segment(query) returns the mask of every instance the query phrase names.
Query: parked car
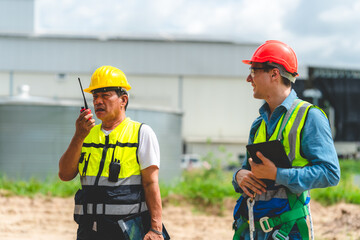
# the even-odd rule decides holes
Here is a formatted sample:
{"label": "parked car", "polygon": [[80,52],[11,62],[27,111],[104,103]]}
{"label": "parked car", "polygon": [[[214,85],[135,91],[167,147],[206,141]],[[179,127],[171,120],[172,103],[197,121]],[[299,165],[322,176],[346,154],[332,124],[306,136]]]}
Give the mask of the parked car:
{"label": "parked car", "polygon": [[187,170],[203,168],[209,169],[210,167],[209,163],[205,161],[202,160],[200,155],[196,154],[183,154],[181,160],[181,169],[185,169]]}

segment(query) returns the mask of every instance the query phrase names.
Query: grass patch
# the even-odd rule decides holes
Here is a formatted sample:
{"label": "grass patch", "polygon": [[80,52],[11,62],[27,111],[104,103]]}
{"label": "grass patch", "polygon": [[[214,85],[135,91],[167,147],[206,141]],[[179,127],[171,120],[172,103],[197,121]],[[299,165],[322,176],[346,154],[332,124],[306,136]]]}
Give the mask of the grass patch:
{"label": "grass patch", "polygon": [[343,175],[338,185],[334,187],[327,188],[321,189],[315,189],[311,190],[311,195],[313,199],[323,204],[324,205],[330,205],[335,204],[339,202],[343,202],[356,204],[360,204],[360,188],[359,188],[353,184],[353,176],[350,174],[345,174],[347,175]]}
{"label": "grass patch", "polygon": [[[180,200],[189,202],[200,208],[206,208],[210,206],[214,206],[218,208],[222,211],[224,204],[224,200],[227,198],[238,198],[239,194],[235,193],[231,182],[233,173],[224,171],[222,169],[217,163],[212,163],[213,168],[209,170],[199,170],[187,172],[183,172],[182,178],[173,185],[168,185],[162,184],[161,187],[162,197],[165,198],[173,195],[176,203]],[[359,161],[353,160],[340,160],[341,174],[341,179],[338,186],[321,189],[315,189],[311,190],[312,199],[316,200],[324,205],[328,205],[335,204],[339,202],[343,202],[356,204],[360,204],[360,188],[354,184],[353,176],[360,173]],[[178,197],[180,194],[181,198]]]}
{"label": "grass patch", "polygon": [[69,197],[74,195],[80,186],[79,178],[78,177],[71,181],[67,182],[63,182],[56,178],[49,178],[44,181],[41,181],[37,179],[33,178],[27,181],[23,180],[12,180],[4,176],[0,176],[0,189],[5,189],[6,195],[12,195],[27,196],[32,197],[38,194],[57,197]]}
{"label": "grass patch", "polygon": [[162,199],[169,199],[169,201],[176,204],[185,201],[193,205],[201,211],[204,210],[207,212],[222,214],[225,207],[224,201],[228,198],[233,198],[235,200],[239,195],[235,192],[231,183],[233,173],[222,169],[222,160],[232,157],[227,154],[225,150],[218,149],[224,154],[223,158],[216,158],[212,152],[208,153],[202,160],[207,162],[212,167],[209,169],[196,169],[189,171],[183,171],[181,178],[177,181],[174,181],[171,185],[160,183]]}
{"label": "grass patch", "polygon": [[162,199],[166,199],[174,204],[179,204],[184,202],[184,201],[193,205],[201,211],[209,211],[213,213],[222,214],[224,209],[224,200],[227,198],[233,198],[237,197],[231,183],[232,173],[226,172],[221,173],[220,175],[210,170],[197,170],[195,171],[183,172],[181,179],[171,186],[167,185],[161,184],[161,191]]}
{"label": "grass patch", "polygon": [[328,188],[319,189],[315,189],[311,190],[311,195],[313,199],[325,205],[330,205],[335,204],[339,202],[343,202],[356,204],[360,204],[360,188],[354,184],[354,180],[353,179],[355,174],[360,174],[360,168],[359,166],[360,162],[355,160],[340,160],[341,176],[340,182],[337,186]]}
{"label": "grass patch", "polygon": [[[233,173],[222,169],[219,159],[215,159],[209,155],[206,159],[213,167],[207,170],[205,169],[189,171],[184,171],[182,175],[178,180],[168,184],[161,182],[160,185],[162,198],[173,203],[178,204],[185,201],[194,205],[200,209],[214,208],[219,210],[220,214],[223,210],[225,205],[224,200],[228,198],[236,199],[240,195],[234,192],[231,182]],[[79,176],[73,180],[68,182],[63,182],[56,178],[49,178],[44,181],[33,179],[26,181],[8,179],[6,176],[0,176],[0,194],[5,195],[10,195],[33,196],[39,194],[50,196],[63,197],[72,197],[80,187]],[[313,199],[325,205],[335,204],[341,202],[360,204],[360,188],[354,185],[353,178],[355,174],[360,174],[359,161],[351,160],[340,160],[341,172],[341,179],[338,186],[329,188],[311,190],[311,194]]]}

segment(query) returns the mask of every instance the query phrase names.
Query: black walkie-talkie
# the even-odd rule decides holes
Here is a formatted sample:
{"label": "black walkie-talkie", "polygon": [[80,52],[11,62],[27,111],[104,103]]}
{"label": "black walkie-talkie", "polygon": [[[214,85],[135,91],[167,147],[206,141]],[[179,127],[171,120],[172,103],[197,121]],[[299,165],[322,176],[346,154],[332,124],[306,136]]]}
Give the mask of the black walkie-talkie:
{"label": "black walkie-talkie", "polygon": [[[82,106],[80,112],[81,113],[87,109],[88,109],[88,107],[84,93],[81,82],[80,78],[78,77],[79,84],[80,86],[84,101],[84,105],[86,106]],[[90,111],[91,113],[91,110]]]}

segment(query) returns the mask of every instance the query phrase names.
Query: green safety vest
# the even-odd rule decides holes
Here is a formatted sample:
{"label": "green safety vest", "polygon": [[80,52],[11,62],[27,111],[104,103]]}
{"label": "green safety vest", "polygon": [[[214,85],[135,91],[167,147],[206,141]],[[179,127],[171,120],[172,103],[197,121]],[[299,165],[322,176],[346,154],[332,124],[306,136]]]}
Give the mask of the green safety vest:
{"label": "green safety vest", "polygon": [[[94,126],[84,141],[78,167],[82,188],[76,193],[75,200],[75,205],[74,218],[76,222],[80,223],[90,219],[94,219],[106,216],[113,219],[117,220],[134,213],[147,210],[142,187],[140,167],[137,156],[137,151],[139,144],[139,133],[142,124],[127,118],[107,136],[101,131],[101,124]],[[111,161],[119,161],[121,166],[117,181],[109,181],[109,170]]]}

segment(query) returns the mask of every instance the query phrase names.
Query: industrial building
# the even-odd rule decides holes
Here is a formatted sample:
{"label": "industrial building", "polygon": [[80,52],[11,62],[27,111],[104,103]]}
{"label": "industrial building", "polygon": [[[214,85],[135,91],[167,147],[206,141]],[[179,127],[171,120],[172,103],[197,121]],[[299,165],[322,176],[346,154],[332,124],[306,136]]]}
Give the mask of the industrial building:
{"label": "industrial building", "polygon": [[[139,36],[107,35],[39,34],[34,31],[34,0],[0,0],[0,111],[0,170],[18,176],[46,175],[57,172],[57,162],[69,143],[75,128],[74,123],[83,104],[77,77],[81,79],[83,86],[88,86],[92,72],[101,65],[112,65],[124,71],[131,86],[128,115],[135,120],[147,123],[154,129],[158,136],[161,150],[161,162],[160,178],[167,180],[179,176],[181,154],[198,154],[202,157],[212,152],[215,157],[237,162],[245,153],[245,148],[251,123],[258,115],[258,109],[264,102],[252,98],[252,87],[245,80],[249,72],[248,67],[240,61],[249,58],[260,43],[239,43],[221,39],[206,39],[187,37]],[[307,78],[307,70],[300,66],[300,76]],[[87,94],[88,102],[91,103],[92,96]]]}

